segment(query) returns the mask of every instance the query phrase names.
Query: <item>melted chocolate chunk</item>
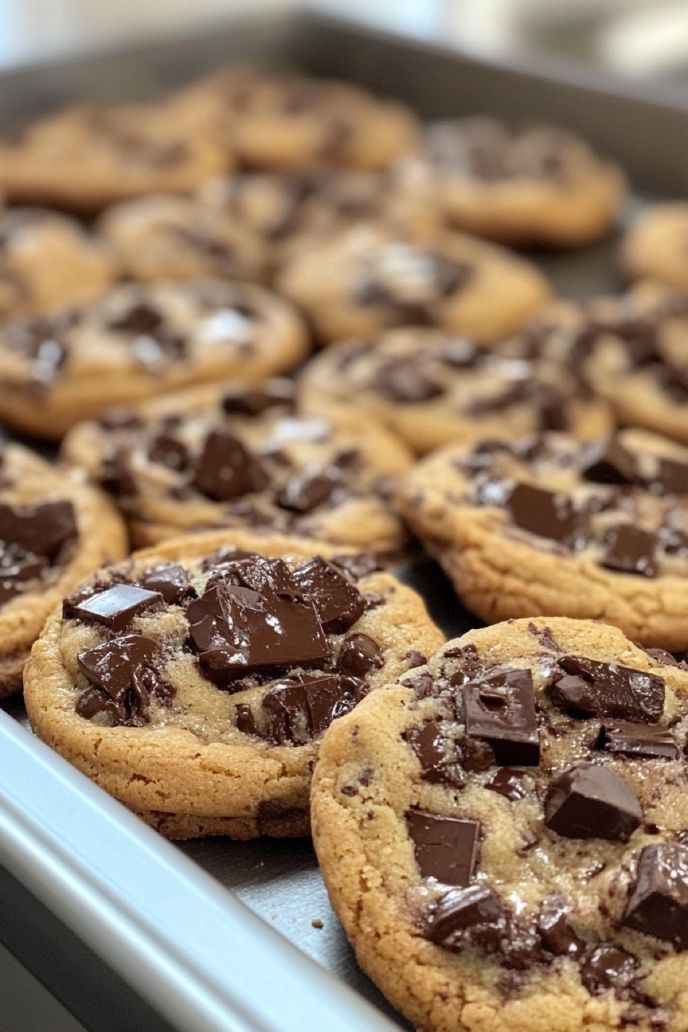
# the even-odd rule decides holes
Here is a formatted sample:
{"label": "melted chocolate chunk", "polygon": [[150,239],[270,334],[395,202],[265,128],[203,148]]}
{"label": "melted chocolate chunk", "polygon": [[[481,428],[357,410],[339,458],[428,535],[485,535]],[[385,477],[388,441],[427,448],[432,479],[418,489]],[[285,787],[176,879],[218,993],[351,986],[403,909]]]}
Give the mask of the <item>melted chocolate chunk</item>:
{"label": "melted chocolate chunk", "polygon": [[587,521],[584,513],[576,511],[571,500],[564,494],[553,492],[524,483],[518,483],[511,489],[504,500],[504,504],[516,526],[534,535],[559,542],[573,548],[579,547],[584,543]]}
{"label": "melted chocolate chunk", "polygon": [[380,393],[394,402],[403,403],[422,403],[436,398],[445,393],[445,386],[422,369],[417,359],[411,357],[382,363],[377,371],[372,386]]}
{"label": "melted chocolate chunk", "polygon": [[374,264],[363,277],[354,292],[354,301],[359,304],[380,306],[386,309],[389,316],[397,324],[407,324],[427,325],[431,320],[433,306],[464,287],[473,273],[472,267],[466,263],[455,260],[444,254],[427,249],[398,245],[380,251]]}
{"label": "melted chocolate chunk", "polygon": [[632,757],[660,758],[674,760],[679,758],[678,746],[670,730],[660,725],[652,725],[615,720],[603,722],[597,747],[611,753]]}
{"label": "melted chocolate chunk", "polygon": [[502,795],[511,801],[515,801],[528,798],[533,796],[534,788],[532,776],[525,772],[517,769],[502,768],[498,770],[492,779],[486,783],[485,787]]}
{"label": "melted chocolate chunk", "polygon": [[466,932],[481,926],[493,924],[503,918],[503,907],[499,896],[492,888],[484,884],[450,890],[440,899],[434,912],[431,916],[426,932],[427,938],[438,945],[451,949],[460,950],[466,943]]}
{"label": "melted chocolate chunk", "polygon": [[630,893],[624,912],[622,922],[625,926],[672,944],[677,951],[685,951],[688,947],[688,847],[679,843],[663,843],[647,846],[641,850],[638,860],[635,884]]}
{"label": "melted chocolate chunk", "polygon": [[554,653],[560,653],[563,651],[561,647],[554,637],[551,628],[547,627],[540,627],[532,622],[528,624],[528,630],[540,643],[543,647]]}
{"label": "melted chocolate chunk", "polygon": [[462,686],[461,698],[467,738],[480,739],[489,745],[498,764],[507,766],[514,765],[532,766],[539,764],[540,750],[531,671],[505,668],[496,668]]}
{"label": "melted chocolate chunk", "polygon": [[228,501],[250,492],[262,490],[268,484],[268,478],[257,459],[238,438],[228,431],[221,429],[214,429],[208,433],[197,461],[193,477],[193,484],[199,491],[215,501]]}
{"label": "melted chocolate chunk", "polygon": [[179,564],[171,563],[158,566],[145,571],[139,581],[142,587],[151,592],[159,593],[167,605],[180,604],[196,596],[195,590],[190,584],[185,569]]}
{"label": "melted chocolate chunk", "polygon": [[384,663],[384,658],[378,644],[369,636],[361,632],[350,635],[343,641],[337,661],[337,668],[340,673],[364,679],[371,670],[381,668]]}
{"label": "melted chocolate chunk", "polygon": [[441,816],[418,810],[411,810],[406,813],[407,828],[413,843],[417,865],[423,878],[434,878],[447,885],[466,887],[472,880],[477,861],[481,825],[475,821]]}
{"label": "melted chocolate chunk", "polygon": [[639,801],[623,779],[607,768],[583,762],[570,767],[551,781],[545,803],[545,825],[551,830],[564,837],[579,839],[600,838],[612,841],[627,841],[642,821],[642,811]]}
{"label": "melted chocolate chunk", "polygon": [[150,334],[157,330],[164,322],[162,314],[150,305],[142,301],[132,303],[119,314],[111,316],[107,321],[108,328],[115,331],[136,334]]}
{"label": "melted chocolate chunk", "polygon": [[585,942],[577,935],[568,922],[566,900],[560,894],[547,897],[543,901],[537,921],[537,928],[544,946],[547,951],[558,956],[567,956],[577,960],[583,953],[585,948]]}
{"label": "melted chocolate chunk", "polygon": [[338,717],[350,712],[366,692],[366,685],[354,678],[346,678],[336,674],[302,675],[290,677],[276,683],[263,698],[262,707],[266,716],[266,727],[262,736],[277,744],[304,744],[323,731]]}
{"label": "melted chocolate chunk", "polygon": [[643,650],[659,664],[680,667],[681,663],[669,652],[665,650],[656,648],[648,648]]}
{"label": "melted chocolate chunk", "polygon": [[152,606],[163,601],[162,595],[156,591],[149,590],[130,584],[120,583],[96,594],[92,594],[85,600],[72,607],[72,616],[83,621],[101,624],[113,630],[119,631],[129,624],[134,617]]}
{"label": "melted chocolate chunk", "polygon": [[307,514],[329,501],[334,491],[341,483],[341,474],[337,468],[332,466],[316,466],[306,469],[299,474],[292,476],[278,494],[276,501],[281,508],[301,514]]}
{"label": "melted chocolate chunk", "polygon": [[74,506],[71,501],[61,500],[28,505],[0,504],[0,542],[5,546],[15,546],[27,553],[43,558],[49,562],[56,561],[63,547],[77,538],[78,528]]}
{"label": "melted chocolate chunk", "polygon": [[256,736],[258,735],[258,731],[255,716],[250,706],[244,703],[240,703],[236,705],[235,716],[235,723],[238,730],[245,734]]}
{"label": "melted chocolate chunk", "polygon": [[35,555],[13,544],[0,543],[0,605],[4,605],[8,601],[28,589],[32,581],[43,576],[48,567],[48,560],[44,557]]}
{"label": "melted chocolate chunk", "polygon": [[99,478],[102,485],[107,491],[119,497],[133,496],[137,494],[137,485],[132,464],[132,456],[131,449],[125,445],[121,445],[114,448],[103,457],[99,473]]}
{"label": "melted chocolate chunk", "polygon": [[462,756],[455,741],[447,737],[441,722],[437,720],[429,720],[418,726],[409,728],[403,736],[413,750],[421,766],[423,779],[431,783],[446,784],[462,788],[465,780],[461,765]]}
{"label": "melted chocolate chunk", "polygon": [[343,633],[359,619],[365,610],[365,600],[351,580],[331,563],[320,557],[316,557],[291,571],[291,576],[298,589],[310,598],[326,631],[330,633]]}
{"label": "melted chocolate chunk", "polygon": [[171,433],[167,432],[161,432],[154,437],[150,443],[148,450],[148,459],[152,462],[164,465],[176,471],[182,471],[188,466],[189,460],[188,450],[184,443]]}
{"label": "melted chocolate chunk", "polygon": [[151,695],[165,702],[172,696],[172,688],[161,679],[155,665],[158,643],[152,639],[138,634],[127,634],[110,640],[78,654],[77,659],[80,670],[93,688],[83,693],[77,703],[77,712],[83,716],[92,716],[99,712],[105,712],[117,724],[139,726],[145,724]]}
{"label": "melted chocolate chunk", "polygon": [[659,462],[658,476],[654,482],[660,489],[662,493],[681,495],[688,494],[688,464],[671,459],[662,458]]}
{"label": "melted chocolate chunk", "polygon": [[581,979],[585,987],[591,994],[595,995],[610,989],[618,989],[626,987],[634,978],[637,965],[637,961],[635,957],[620,947],[604,944],[594,948],[586,958],[581,967]]}
{"label": "melted chocolate chunk", "polygon": [[197,653],[201,669],[208,678],[222,687],[247,674],[277,667],[302,666],[316,666],[330,660],[332,651],[311,599],[295,596],[285,597],[268,590],[262,592],[251,588],[231,584],[218,579],[197,599],[190,602],[187,612],[192,644]]}
{"label": "melted chocolate chunk", "polygon": [[334,565],[338,566],[346,571],[354,580],[358,580],[368,576],[375,572],[381,571],[384,567],[377,556],[370,553],[361,553],[359,554],[344,554],[334,556],[331,561]]}
{"label": "melted chocolate chunk", "polygon": [[598,483],[620,485],[632,484],[638,480],[637,460],[634,455],[623,446],[617,438],[611,438],[591,445],[583,453],[583,459],[580,469],[581,475],[587,480]]}
{"label": "melted chocolate chunk", "polygon": [[606,537],[607,550],[600,560],[601,565],[616,570],[651,577],[656,576],[658,571],[656,556],[658,540],[656,535],[630,524],[622,524],[610,529]]}
{"label": "melted chocolate chunk", "polygon": [[257,387],[236,385],[226,388],[221,403],[222,410],[228,415],[259,416],[271,408],[282,406],[286,406],[293,410],[296,403],[296,387],[292,381],[282,378],[274,378]]}
{"label": "melted chocolate chunk", "polygon": [[574,656],[563,656],[557,664],[565,673],[561,675],[557,674],[549,687],[549,692],[554,703],[566,712],[576,717],[614,717],[623,720],[652,724],[657,723],[664,709],[665,683],[660,677],[614,663],[610,664]]}

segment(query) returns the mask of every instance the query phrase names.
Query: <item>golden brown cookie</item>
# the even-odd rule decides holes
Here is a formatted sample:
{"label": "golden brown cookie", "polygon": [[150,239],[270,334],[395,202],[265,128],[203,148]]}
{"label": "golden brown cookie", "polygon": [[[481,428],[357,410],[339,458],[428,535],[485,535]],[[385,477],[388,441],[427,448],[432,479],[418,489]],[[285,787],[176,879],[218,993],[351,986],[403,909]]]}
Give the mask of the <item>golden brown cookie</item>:
{"label": "golden brown cookie", "polygon": [[92,214],[117,201],[150,193],[190,193],[209,178],[231,171],[233,162],[230,150],[202,132],[178,110],[163,102],[114,106],[78,105],[61,109],[0,138],[0,188],[11,202],[61,208],[81,214]]}
{"label": "golden brown cookie", "polygon": [[615,221],[625,198],[625,178],[619,167],[598,157],[582,139],[557,127],[536,124],[515,128],[489,117],[472,117],[432,124],[424,134],[421,163],[434,172],[437,194],[449,221],[460,229],[514,245],[580,246],[604,236]]}
{"label": "golden brown cookie", "polygon": [[616,437],[585,445],[560,433],[510,442],[489,442],[444,448],[421,462],[403,481],[399,503],[402,514],[430,552],[437,557],[469,609],[488,621],[542,614],[601,619],[622,628],[635,642],[673,650],[688,649],[688,449],[644,431],[624,430]]}
{"label": "golden brown cookie", "polygon": [[188,531],[228,525],[310,537],[375,552],[399,551],[406,538],[405,528],[388,503],[395,479],[411,468],[411,455],[398,439],[373,419],[333,404],[318,415],[302,404],[291,381],[281,379],[250,387],[229,383],[186,389],[134,407],[105,414],[100,421],[79,424],[64,441],[62,456],[87,472],[113,494],[128,521],[134,543],[149,544]]}
{"label": "golden brown cookie", "polygon": [[467,236],[447,233],[429,243],[404,240],[386,230],[369,225],[361,225],[331,236],[316,248],[297,253],[276,279],[277,289],[303,309],[319,340],[326,345],[349,337],[373,335],[385,329],[412,325],[431,325],[484,340],[497,339],[521,328],[550,300],[550,289],[542,274],[529,263],[497,247]]}
{"label": "golden brown cookie", "polygon": [[300,317],[286,301],[253,284],[206,279],[181,283],[123,284],[87,305],[38,320],[18,320],[0,331],[0,419],[26,432],[57,439],[79,421],[94,417],[114,405],[140,400],[190,385],[233,377],[250,384],[293,367],[307,352],[308,338]]}
{"label": "golden brown cookie", "polygon": [[66,593],[105,562],[122,559],[127,553],[127,538],[124,524],[113,505],[102,492],[86,484],[77,471],[69,473],[63,468],[53,466],[21,445],[5,443],[0,451],[0,698],[20,691],[22,684],[22,671],[31,646],[38,636],[49,613]]}
{"label": "golden brown cookie", "polygon": [[446,644],[422,667],[369,698],[325,733],[312,785],[313,837],[328,891],[362,967],[415,1027],[430,1032],[599,1032],[629,1028],[679,1032],[688,1022],[688,862],[685,746],[688,727],[688,671],[669,656],[649,654],[632,644],[619,630],[586,621],[540,618],[514,621],[471,632]]}
{"label": "golden brown cookie", "polygon": [[311,406],[325,410],[333,403],[365,411],[390,427],[419,455],[451,442],[463,443],[488,438],[511,439],[544,429],[565,429],[583,440],[603,436],[613,429],[610,405],[593,395],[572,367],[547,352],[548,329],[526,330],[498,346],[484,347],[467,338],[428,328],[399,328],[368,339],[343,342],[322,352],[307,365],[301,377],[301,390]]}
{"label": "golden brown cookie", "polygon": [[134,555],[129,562],[104,571],[53,612],[26,670],[26,703],[32,726],[45,741],[132,809],[172,838],[224,833],[243,840],[260,834],[299,835],[308,832],[308,795],[312,769],[323,730],[371,690],[394,679],[439,646],[441,636],[428,617],[422,599],[363,555],[337,555],[337,549],[299,539],[234,531],[182,538]]}
{"label": "golden brown cookie", "polygon": [[678,202],[651,205],[643,211],[628,231],[622,244],[620,255],[620,262],[623,273],[630,279],[647,279],[657,281],[680,290],[688,290],[688,202]]}

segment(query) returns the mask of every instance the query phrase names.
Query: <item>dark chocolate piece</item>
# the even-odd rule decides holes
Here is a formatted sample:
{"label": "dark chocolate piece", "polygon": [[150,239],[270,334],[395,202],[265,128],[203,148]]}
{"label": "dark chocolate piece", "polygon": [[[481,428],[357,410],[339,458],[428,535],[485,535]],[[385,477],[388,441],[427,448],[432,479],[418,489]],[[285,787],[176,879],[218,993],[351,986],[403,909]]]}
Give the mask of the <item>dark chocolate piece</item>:
{"label": "dark chocolate piece", "polygon": [[611,753],[632,757],[660,758],[674,760],[679,758],[678,746],[670,730],[660,725],[652,725],[615,720],[617,721],[603,721],[597,747]]}
{"label": "dark chocolate piece", "polygon": [[146,570],[139,580],[142,587],[152,592],[158,592],[168,605],[178,604],[197,596],[194,588],[190,585],[186,571],[180,564],[171,563],[162,565]]}
{"label": "dark chocolate piece", "polygon": [[382,363],[376,372],[372,386],[380,393],[394,402],[403,403],[422,403],[438,397],[445,393],[445,387],[436,379],[422,369],[417,358],[410,357]]}
{"label": "dark chocolate piece", "polygon": [[185,470],[189,462],[189,453],[185,444],[169,432],[161,432],[152,439],[148,449],[148,459],[152,462],[166,466],[176,471]]}
{"label": "dark chocolate piece", "polygon": [[262,736],[277,744],[287,744],[302,745],[326,729],[334,719],[348,713],[366,693],[366,685],[357,679],[342,677],[336,674],[310,675],[305,674],[286,678],[276,683],[263,698],[262,707],[266,715],[266,729]]}
{"label": "dark chocolate piece", "polygon": [[451,949],[460,949],[465,943],[464,934],[477,926],[493,924],[503,918],[503,907],[499,896],[490,886],[483,884],[478,884],[463,888],[452,889],[442,896],[430,918],[426,931],[427,938],[438,945]]}
{"label": "dark chocolate piece", "polygon": [[531,766],[539,764],[540,750],[531,671],[506,668],[496,668],[462,686],[461,699],[467,737],[481,739],[489,745],[498,764],[506,766],[515,765]]}
{"label": "dark chocolate piece", "polygon": [[429,782],[461,787],[465,780],[461,765],[462,756],[455,741],[447,736],[440,720],[427,720],[422,724],[408,729],[403,736],[413,750],[421,766],[423,779]]}
{"label": "dark chocolate piece", "polygon": [[0,605],[4,605],[8,601],[27,590],[33,581],[43,576],[48,567],[48,560],[42,556],[38,556],[15,545],[0,542]]}
{"label": "dark chocolate piece", "polygon": [[292,381],[282,378],[275,378],[265,382],[260,386],[246,386],[237,384],[226,388],[222,397],[221,406],[224,412],[229,415],[258,416],[273,407],[282,406],[294,407],[296,402],[296,387]]}
{"label": "dark chocolate piece", "polygon": [[235,722],[237,729],[243,733],[256,736],[258,734],[256,720],[253,712],[250,706],[244,703],[240,703],[236,705],[235,716]]}
{"label": "dark chocolate piece", "polygon": [[635,884],[631,890],[623,915],[622,922],[625,926],[672,944],[677,951],[685,951],[688,947],[688,847],[679,843],[663,843],[644,847],[641,851],[638,860]]}
{"label": "dark chocolate piece", "polygon": [[138,493],[138,489],[132,463],[132,455],[131,448],[125,444],[113,448],[103,456],[98,476],[103,487],[109,492],[118,497],[134,496]]}
{"label": "dark chocolate piece", "polygon": [[341,474],[336,467],[315,465],[305,469],[300,473],[290,477],[287,482],[278,494],[276,501],[280,507],[300,514],[307,514],[329,501],[334,491],[341,483]]}
{"label": "dark chocolate piece", "polygon": [[633,980],[638,962],[634,956],[622,948],[609,944],[604,944],[594,948],[581,965],[581,979],[584,986],[591,994],[596,995],[610,989],[619,989],[624,988]]}
{"label": "dark chocolate piece", "polygon": [[364,679],[370,671],[382,667],[384,663],[384,658],[378,645],[371,637],[363,633],[354,633],[343,641],[337,661],[337,669],[340,673]]}
{"label": "dark chocolate piece", "polygon": [[268,484],[268,478],[258,460],[235,435],[223,429],[214,429],[208,433],[197,461],[193,477],[193,484],[199,491],[215,501],[228,501],[247,493],[261,490]]}
{"label": "dark chocolate piece", "polygon": [[567,769],[551,781],[545,802],[544,819],[546,827],[558,834],[570,838],[579,839],[600,838],[612,841],[627,841],[642,821],[642,811],[639,801],[623,779],[609,769],[589,763],[581,762]]}
{"label": "dark chocolate piece", "polygon": [[585,539],[586,523],[585,514],[576,511],[571,500],[565,494],[549,491],[526,483],[517,483],[509,492],[504,500],[504,504],[515,524],[520,528],[534,535],[559,542],[573,548],[581,546]]}
{"label": "dark chocolate piece", "polygon": [[630,524],[621,524],[610,529],[605,537],[606,550],[599,561],[602,566],[623,572],[632,573],[648,577],[656,577],[658,570],[656,555],[658,540],[657,535]]}
{"label": "dark chocolate piece", "polygon": [[566,956],[576,959],[581,956],[585,948],[585,943],[575,932],[568,922],[567,917],[568,912],[565,898],[559,895],[554,895],[544,898],[537,921],[537,928],[544,946],[549,952],[559,956]]}
{"label": "dark chocolate piece", "polygon": [[135,301],[117,315],[112,315],[107,321],[107,328],[119,332],[142,334],[149,334],[156,330],[164,321],[161,313],[151,305],[143,301]]}
{"label": "dark chocolate piece", "polygon": [[90,595],[87,599],[73,606],[72,617],[88,622],[99,623],[113,630],[119,631],[129,624],[134,617],[155,604],[163,601],[162,594],[132,584],[118,583],[99,593]]}
{"label": "dark chocolate piece", "polygon": [[576,656],[565,656],[558,660],[558,667],[564,671],[564,675],[556,675],[549,687],[549,692],[555,704],[575,717],[614,717],[628,721],[648,723],[657,723],[663,712],[665,692],[665,682],[658,676],[614,663],[606,663]]}
{"label": "dark chocolate piece", "polygon": [[442,816],[418,810],[409,810],[406,814],[407,827],[413,843],[417,864],[423,878],[434,878],[445,884],[463,887],[468,886],[472,880],[477,861],[481,825],[477,821]]}
{"label": "dark chocolate piece", "polygon": [[28,553],[44,558],[50,562],[55,561],[64,545],[76,539],[78,531],[75,509],[71,501],[61,500],[28,505],[0,504],[0,541],[7,545],[14,545]]}
{"label": "dark chocolate piece", "polygon": [[485,787],[502,795],[511,801],[515,801],[528,798],[533,796],[533,780],[531,775],[523,771],[506,767],[497,771],[491,780],[485,783]]}
{"label": "dark chocolate piece", "polygon": [[617,438],[610,438],[603,441],[594,443],[586,448],[583,453],[583,461],[580,467],[581,475],[587,480],[598,483],[620,485],[632,484],[638,480],[637,460],[635,456],[623,446]]}
{"label": "dark chocolate piece", "polygon": [[82,714],[85,708],[92,717],[99,710],[107,713],[116,723],[134,725],[145,724],[151,694],[163,701],[169,700],[173,688],[162,681],[155,666],[155,659],[159,646],[155,640],[138,634],[128,634],[111,639],[78,654],[77,659],[79,668],[93,688],[100,693],[100,705],[97,709],[93,690],[77,703],[77,711]]}
{"label": "dark chocolate piece", "polygon": [[688,494],[688,464],[671,459],[661,458],[659,462],[658,476],[654,482],[660,489],[660,493],[683,495]]}
{"label": "dark chocolate piece", "polygon": [[379,558],[375,555],[371,553],[361,553],[357,554],[342,554],[334,556],[331,561],[335,565],[343,569],[355,580],[361,579],[375,572],[381,571],[384,567]]}
{"label": "dark chocolate piece", "polygon": [[313,604],[325,630],[331,633],[343,633],[359,619],[365,610],[365,600],[355,585],[344,573],[331,563],[320,557],[316,557],[291,571],[291,576],[300,591],[309,597]]}

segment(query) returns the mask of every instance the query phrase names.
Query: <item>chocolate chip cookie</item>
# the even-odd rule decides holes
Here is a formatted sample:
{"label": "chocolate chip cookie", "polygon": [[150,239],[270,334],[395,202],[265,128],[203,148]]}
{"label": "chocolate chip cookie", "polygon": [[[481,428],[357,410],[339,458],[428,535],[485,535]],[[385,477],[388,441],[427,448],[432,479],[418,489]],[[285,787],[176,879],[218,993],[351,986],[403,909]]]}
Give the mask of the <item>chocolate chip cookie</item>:
{"label": "chocolate chip cookie", "polygon": [[78,105],[57,111],[0,138],[0,188],[12,202],[60,208],[89,216],[120,200],[156,192],[190,193],[207,179],[231,171],[233,164],[230,148],[202,132],[180,111],[163,102],[114,106]]}
{"label": "chocolate chip cookie", "polygon": [[401,442],[370,417],[330,404],[326,413],[314,414],[299,401],[293,382],[277,378],[252,387],[235,384],[205,386],[181,391],[130,409],[119,409],[105,414],[100,421],[81,424],[71,431],[64,443],[62,456],[87,472],[113,494],[128,521],[134,543],[149,544],[186,531],[223,526],[261,528],[263,532],[293,533],[374,551],[397,551],[407,535],[389,503],[394,481],[411,467],[411,456]]}
{"label": "chocolate chip cookie", "polygon": [[525,331],[497,347],[486,348],[467,338],[432,329],[399,328],[366,340],[355,340],[324,351],[307,366],[301,378],[303,392],[310,403],[326,410],[332,401],[368,411],[398,433],[416,453],[423,454],[452,441],[463,443],[488,438],[512,439],[544,429],[565,430],[582,439],[597,438],[611,432],[613,424],[609,405],[594,396],[581,380],[576,369],[547,354],[541,331]]}
{"label": "chocolate chip cookie", "polygon": [[616,629],[585,621],[541,619],[512,621],[469,633],[445,645],[429,662],[368,699],[326,731],[315,772],[312,795],[312,832],[329,893],[363,968],[415,1026],[433,1032],[572,1032],[615,1029],[678,1030],[687,1027],[686,981],[688,938],[688,798],[684,755],[688,725],[688,671],[665,654],[647,654]]}
{"label": "chocolate chip cookie", "polygon": [[62,468],[54,467],[27,449],[17,444],[4,443],[0,449],[0,698],[20,691],[22,684],[22,671],[31,646],[38,636],[49,613],[64,595],[106,561],[122,559],[128,553],[125,527],[115,508],[103,493],[85,484],[78,474],[70,475]]}
{"label": "chocolate chip cookie", "polygon": [[622,245],[620,259],[623,272],[630,279],[647,279],[657,281],[680,290],[688,290],[688,202],[674,202],[649,206],[638,218],[627,233]]}
{"label": "chocolate chip cookie", "polygon": [[585,445],[563,434],[550,433],[513,442],[497,441],[444,448],[419,464],[402,483],[400,510],[431,553],[437,557],[470,609],[487,621],[542,614],[602,619],[621,628],[636,642],[672,650],[688,649],[688,449],[643,431],[626,430],[613,437]]}
{"label": "chocolate chip cookie", "polygon": [[424,136],[421,161],[434,172],[438,196],[451,223],[477,235],[517,245],[575,246],[591,242],[605,235],[616,219],[625,197],[625,178],[618,167],[598,157],[582,139],[557,127],[543,125],[509,126],[493,118],[472,117],[430,125]]}
{"label": "chocolate chip cookie", "polygon": [[7,320],[24,315],[50,312],[62,307],[87,301],[107,289],[113,282],[118,271],[114,258],[108,247],[88,232],[75,220],[45,209],[31,208],[13,208],[0,213],[0,319]]}
{"label": "chocolate chip cookie", "polygon": [[410,110],[400,103],[376,98],[366,90],[348,83],[313,79],[298,75],[274,75],[246,68],[220,70],[181,91],[173,100],[175,108],[199,130],[203,128],[209,137],[236,154],[239,161],[245,167],[268,170],[296,170],[311,166],[340,167],[373,171],[384,168],[414,147],[417,139],[417,122]]}
{"label": "chocolate chip cookie", "polygon": [[185,283],[131,284],[120,285],[88,305],[61,312],[48,318],[17,320],[0,331],[0,419],[22,431],[57,439],[78,421],[96,416],[111,406],[157,395],[188,385],[234,377],[251,384],[294,366],[307,351],[307,335],[301,319],[288,303],[258,286],[207,279]]}
{"label": "chocolate chip cookie", "polygon": [[338,553],[337,549],[296,539],[258,536],[236,531],[177,539],[103,572],[73,594],[51,616],[26,670],[26,705],[33,728],[54,748],[167,836],[184,838],[212,834],[249,838],[260,834],[300,835],[308,832],[308,797],[311,774],[323,730],[370,691],[393,680],[440,646],[441,636],[428,617],[422,599],[387,573],[379,572],[370,556]]}
{"label": "chocolate chip cookie", "polygon": [[321,343],[330,343],[349,337],[369,335],[398,326],[429,325],[483,339],[499,338],[521,328],[550,298],[547,281],[535,267],[497,247],[457,234],[446,234],[427,244],[398,238],[381,228],[362,225],[327,238],[318,248],[298,253],[276,279],[277,289],[296,303],[305,313]]}
{"label": "chocolate chip cookie", "polygon": [[112,249],[125,273],[133,279],[146,282],[165,280],[188,280],[209,277],[255,281],[264,278],[266,256],[264,244],[252,230],[237,223],[228,213],[223,214],[191,199],[164,195],[156,195],[120,203],[108,209],[98,223],[99,232]]}

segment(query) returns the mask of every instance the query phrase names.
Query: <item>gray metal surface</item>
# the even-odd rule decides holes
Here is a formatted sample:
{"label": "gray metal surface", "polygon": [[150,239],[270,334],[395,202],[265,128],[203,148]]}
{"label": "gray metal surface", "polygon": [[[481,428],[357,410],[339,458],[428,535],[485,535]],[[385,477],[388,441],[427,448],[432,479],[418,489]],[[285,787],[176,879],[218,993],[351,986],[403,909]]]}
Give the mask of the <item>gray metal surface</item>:
{"label": "gray metal surface", "polygon": [[[392,1011],[359,969],[329,904],[309,842],[269,840],[246,844],[210,839],[175,847],[163,841],[27,733],[21,704],[13,701],[0,716],[0,862],[118,972],[177,1029],[255,1029],[289,1032],[383,1029]],[[645,192],[678,191],[688,180],[688,150],[673,147],[686,136],[688,113],[662,97],[632,98],[605,82],[480,62],[436,47],[370,34],[316,16],[234,25],[199,40],[178,41],[0,76],[0,121],[8,123],[64,101],[87,96],[102,99],[152,95],[227,60],[252,60],[347,76],[408,99],[427,117],[476,110],[546,116],[587,131],[601,146],[628,166]],[[535,257],[563,295],[579,297],[619,287],[614,265],[615,239],[571,255],[539,252]],[[447,635],[459,634],[473,624],[432,562],[408,570],[405,578],[421,590]]]}

